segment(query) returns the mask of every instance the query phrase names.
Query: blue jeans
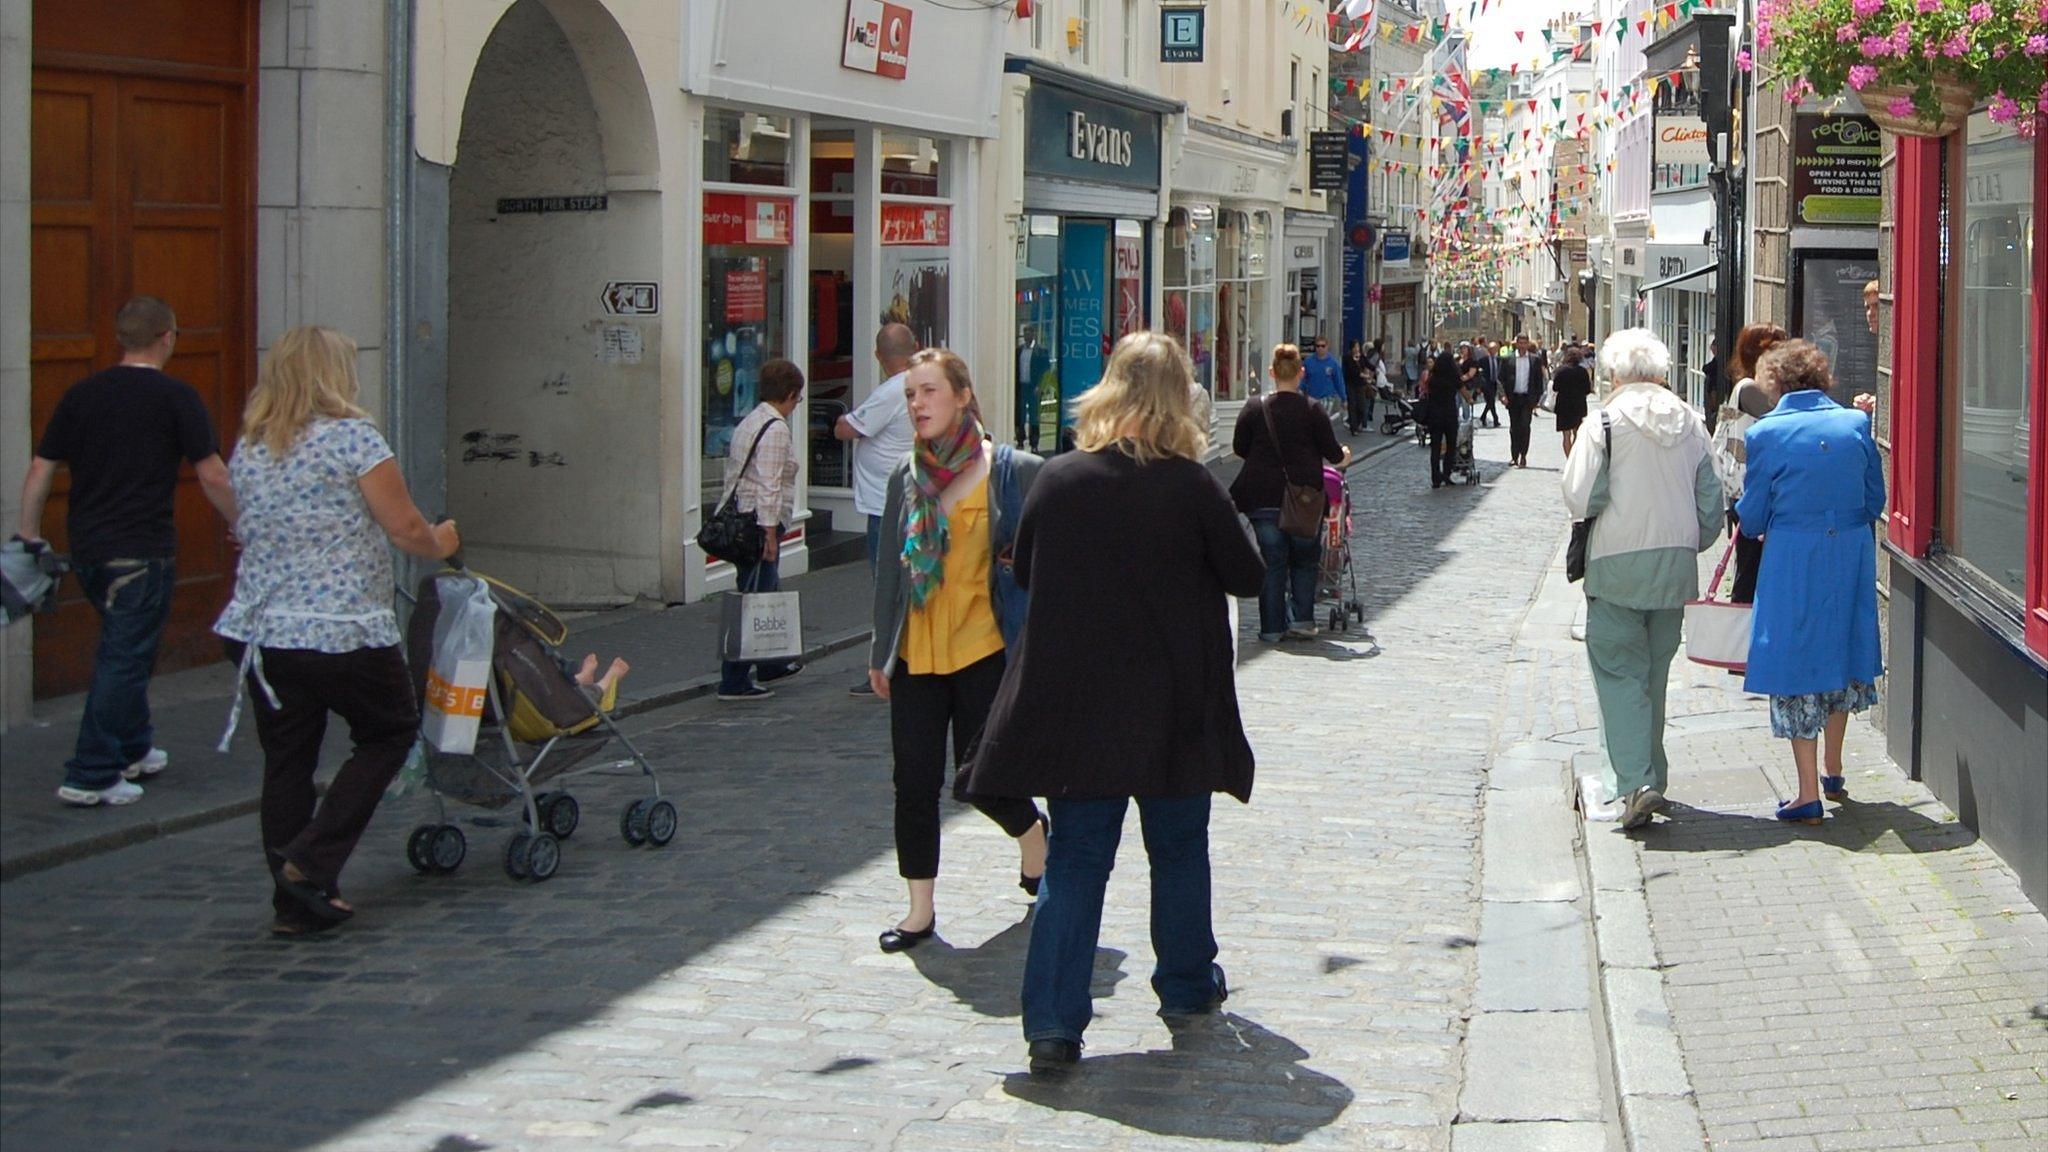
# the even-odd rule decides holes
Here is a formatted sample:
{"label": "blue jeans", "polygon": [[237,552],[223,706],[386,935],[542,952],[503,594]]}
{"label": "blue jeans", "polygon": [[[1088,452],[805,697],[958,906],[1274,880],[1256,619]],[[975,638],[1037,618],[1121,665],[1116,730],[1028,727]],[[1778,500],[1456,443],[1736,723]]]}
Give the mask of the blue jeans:
{"label": "blue jeans", "polygon": [[[722,695],[743,692],[754,683],[754,668],[759,667],[781,671],[795,665],[796,661],[722,661],[719,691]],[[735,590],[742,592],[779,592],[779,576],[777,562],[764,560],[755,564],[739,566]]]}
{"label": "blue jeans", "polygon": [[1280,638],[1289,626],[1288,601],[1292,599],[1293,623],[1313,622],[1321,549],[1320,539],[1289,536],[1280,530],[1277,510],[1263,510],[1250,516],[1265,567],[1265,576],[1259,598],[1261,639],[1269,642]]}
{"label": "blue jeans", "polygon": [[169,611],[175,579],[174,561],[163,559],[119,559],[96,563],[79,563],[74,567],[84,592],[102,621],[92,677],[72,759],[67,762],[64,783],[79,789],[100,790],[119,782],[121,769],[145,757],[152,747],[153,733],[147,691]]}
{"label": "blue jeans", "polygon": [[[1092,1016],[1091,986],[1107,881],[1118,849],[1129,799],[1077,800],[1053,798],[1048,803],[1050,830],[1048,862],[1032,927],[1022,987],[1023,1028],[1026,1040],[1055,1039],[1079,1041]],[[1211,798],[1205,794],[1191,797],[1137,799],[1151,876],[1150,929],[1156,964],[1151,983],[1164,1012],[1198,1011],[1210,1005],[1217,993],[1212,967],[1218,952],[1212,924],[1208,826]]]}

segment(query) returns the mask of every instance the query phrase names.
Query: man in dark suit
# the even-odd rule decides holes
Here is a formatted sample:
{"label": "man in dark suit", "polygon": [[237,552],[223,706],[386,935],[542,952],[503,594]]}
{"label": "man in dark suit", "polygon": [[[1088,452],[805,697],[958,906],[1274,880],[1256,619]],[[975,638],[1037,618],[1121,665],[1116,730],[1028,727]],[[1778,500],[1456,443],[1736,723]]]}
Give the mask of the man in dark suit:
{"label": "man in dark suit", "polygon": [[1540,402],[1548,377],[1548,362],[1542,351],[1535,346],[1526,332],[1516,336],[1513,356],[1502,360],[1500,370],[1500,388],[1509,413],[1512,464],[1517,467],[1527,467],[1527,454],[1530,446],[1532,413]]}
{"label": "man in dark suit", "polygon": [[1499,416],[1496,404],[1499,394],[1500,378],[1499,342],[1480,339],[1474,347],[1475,359],[1480,369],[1477,385],[1485,401],[1484,410],[1475,416],[1475,425],[1489,424],[1497,429],[1500,425]]}

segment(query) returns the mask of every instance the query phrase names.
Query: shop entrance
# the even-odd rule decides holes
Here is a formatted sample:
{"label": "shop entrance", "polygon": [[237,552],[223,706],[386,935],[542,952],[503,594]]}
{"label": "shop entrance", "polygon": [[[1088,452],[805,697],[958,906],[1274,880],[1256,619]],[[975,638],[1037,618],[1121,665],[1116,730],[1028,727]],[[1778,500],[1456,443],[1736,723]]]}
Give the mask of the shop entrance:
{"label": "shop entrance", "polygon": [[446,447],[448,511],[461,522],[467,558],[479,568],[559,604],[607,604],[661,595],[661,350],[663,314],[677,302],[664,297],[651,109],[628,43],[598,0],[519,0],[506,11],[483,48],[468,88],[449,196],[449,356]]}
{"label": "shop entrance", "polygon": [[[35,5],[30,120],[32,143],[30,360],[32,425],[39,432],[70,385],[121,358],[112,325],[119,305],[137,293],[162,297],[177,313],[180,341],[166,371],[192,385],[205,401],[226,455],[251,378],[251,120],[255,5],[246,0],[187,3],[188,17],[169,21],[135,20],[114,0]],[[233,555],[226,530],[186,467],[175,496],[178,581],[157,669],[170,671],[220,659],[210,626],[232,589]],[[89,681],[98,624],[73,581],[64,582],[57,612],[37,618],[34,629],[34,685],[38,697],[80,692]],[[62,551],[70,477],[60,469],[44,518],[45,532]]]}
{"label": "shop entrance", "polygon": [[1122,337],[1147,326],[1149,226],[1140,220],[1030,215],[1020,220],[1016,272],[1016,443],[1033,451],[1063,451],[1072,446],[1072,402],[1100,380],[1111,348]]}

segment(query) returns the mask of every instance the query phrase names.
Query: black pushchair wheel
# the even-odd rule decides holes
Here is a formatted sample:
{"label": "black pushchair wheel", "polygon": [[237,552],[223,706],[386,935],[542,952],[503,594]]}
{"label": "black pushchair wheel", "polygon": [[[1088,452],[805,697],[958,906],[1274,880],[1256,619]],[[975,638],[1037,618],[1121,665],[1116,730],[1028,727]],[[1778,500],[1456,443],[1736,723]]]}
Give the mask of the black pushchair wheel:
{"label": "black pushchair wheel", "polygon": [[550,834],[544,832],[529,837],[526,846],[525,870],[528,878],[536,882],[547,880],[556,873],[560,862],[560,842]]}
{"label": "black pushchair wheel", "polygon": [[444,824],[435,829],[429,850],[429,858],[435,870],[442,873],[454,873],[466,857],[466,839],[460,828],[453,824]]}
{"label": "black pushchair wheel", "polygon": [[630,802],[621,817],[620,828],[622,838],[631,846],[639,846],[646,842],[648,830],[648,812],[650,801],[643,799]]}
{"label": "black pushchair wheel", "polygon": [[573,796],[563,793],[551,793],[537,799],[536,807],[540,815],[543,829],[559,840],[566,840],[573,834],[580,822],[580,806]]}
{"label": "black pushchair wheel", "polygon": [[656,848],[664,847],[671,842],[677,832],[679,820],[675,806],[667,799],[657,799],[649,805],[644,826],[647,843]]}
{"label": "black pushchair wheel", "polygon": [[533,837],[529,833],[522,831],[514,834],[508,842],[505,852],[504,863],[505,871],[512,879],[521,880],[527,878],[528,858],[528,846]]}
{"label": "black pushchair wheel", "polygon": [[408,838],[406,846],[406,857],[411,866],[420,874],[428,874],[436,870],[431,855],[432,842],[439,829],[433,825],[422,825],[415,828]]}
{"label": "black pushchair wheel", "polygon": [[1341,608],[1333,607],[1330,611],[1327,621],[1327,629],[1332,632],[1341,632],[1345,630],[1346,618]]}
{"label": "black pushchair wheel", "polygon": [[1363,608],[1361,602],[1354,600],[1348,604],[1349,610],[1356,622],[1362,625],[1363,621]]}

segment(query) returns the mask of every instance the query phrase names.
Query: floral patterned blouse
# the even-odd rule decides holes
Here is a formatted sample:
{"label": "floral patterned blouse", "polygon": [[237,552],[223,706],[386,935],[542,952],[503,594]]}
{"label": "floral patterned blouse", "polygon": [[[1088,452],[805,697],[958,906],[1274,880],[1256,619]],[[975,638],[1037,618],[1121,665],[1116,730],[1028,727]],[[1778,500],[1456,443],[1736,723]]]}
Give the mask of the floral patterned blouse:
{"label": "floral patterned blouse", "polygon": [[382,436],[368,420],[316,418],[282,460],[274,459],[264,444],[245,440],[236,446],[229,469],[240,513],[235,529],[242,546],[234,596],[214,626],[216,634],[267,648],[302,649],[333,653],[396,645],[400,639],[393,604],[395,581],[391,551],[361,492],[358,479],[394,454]]}

